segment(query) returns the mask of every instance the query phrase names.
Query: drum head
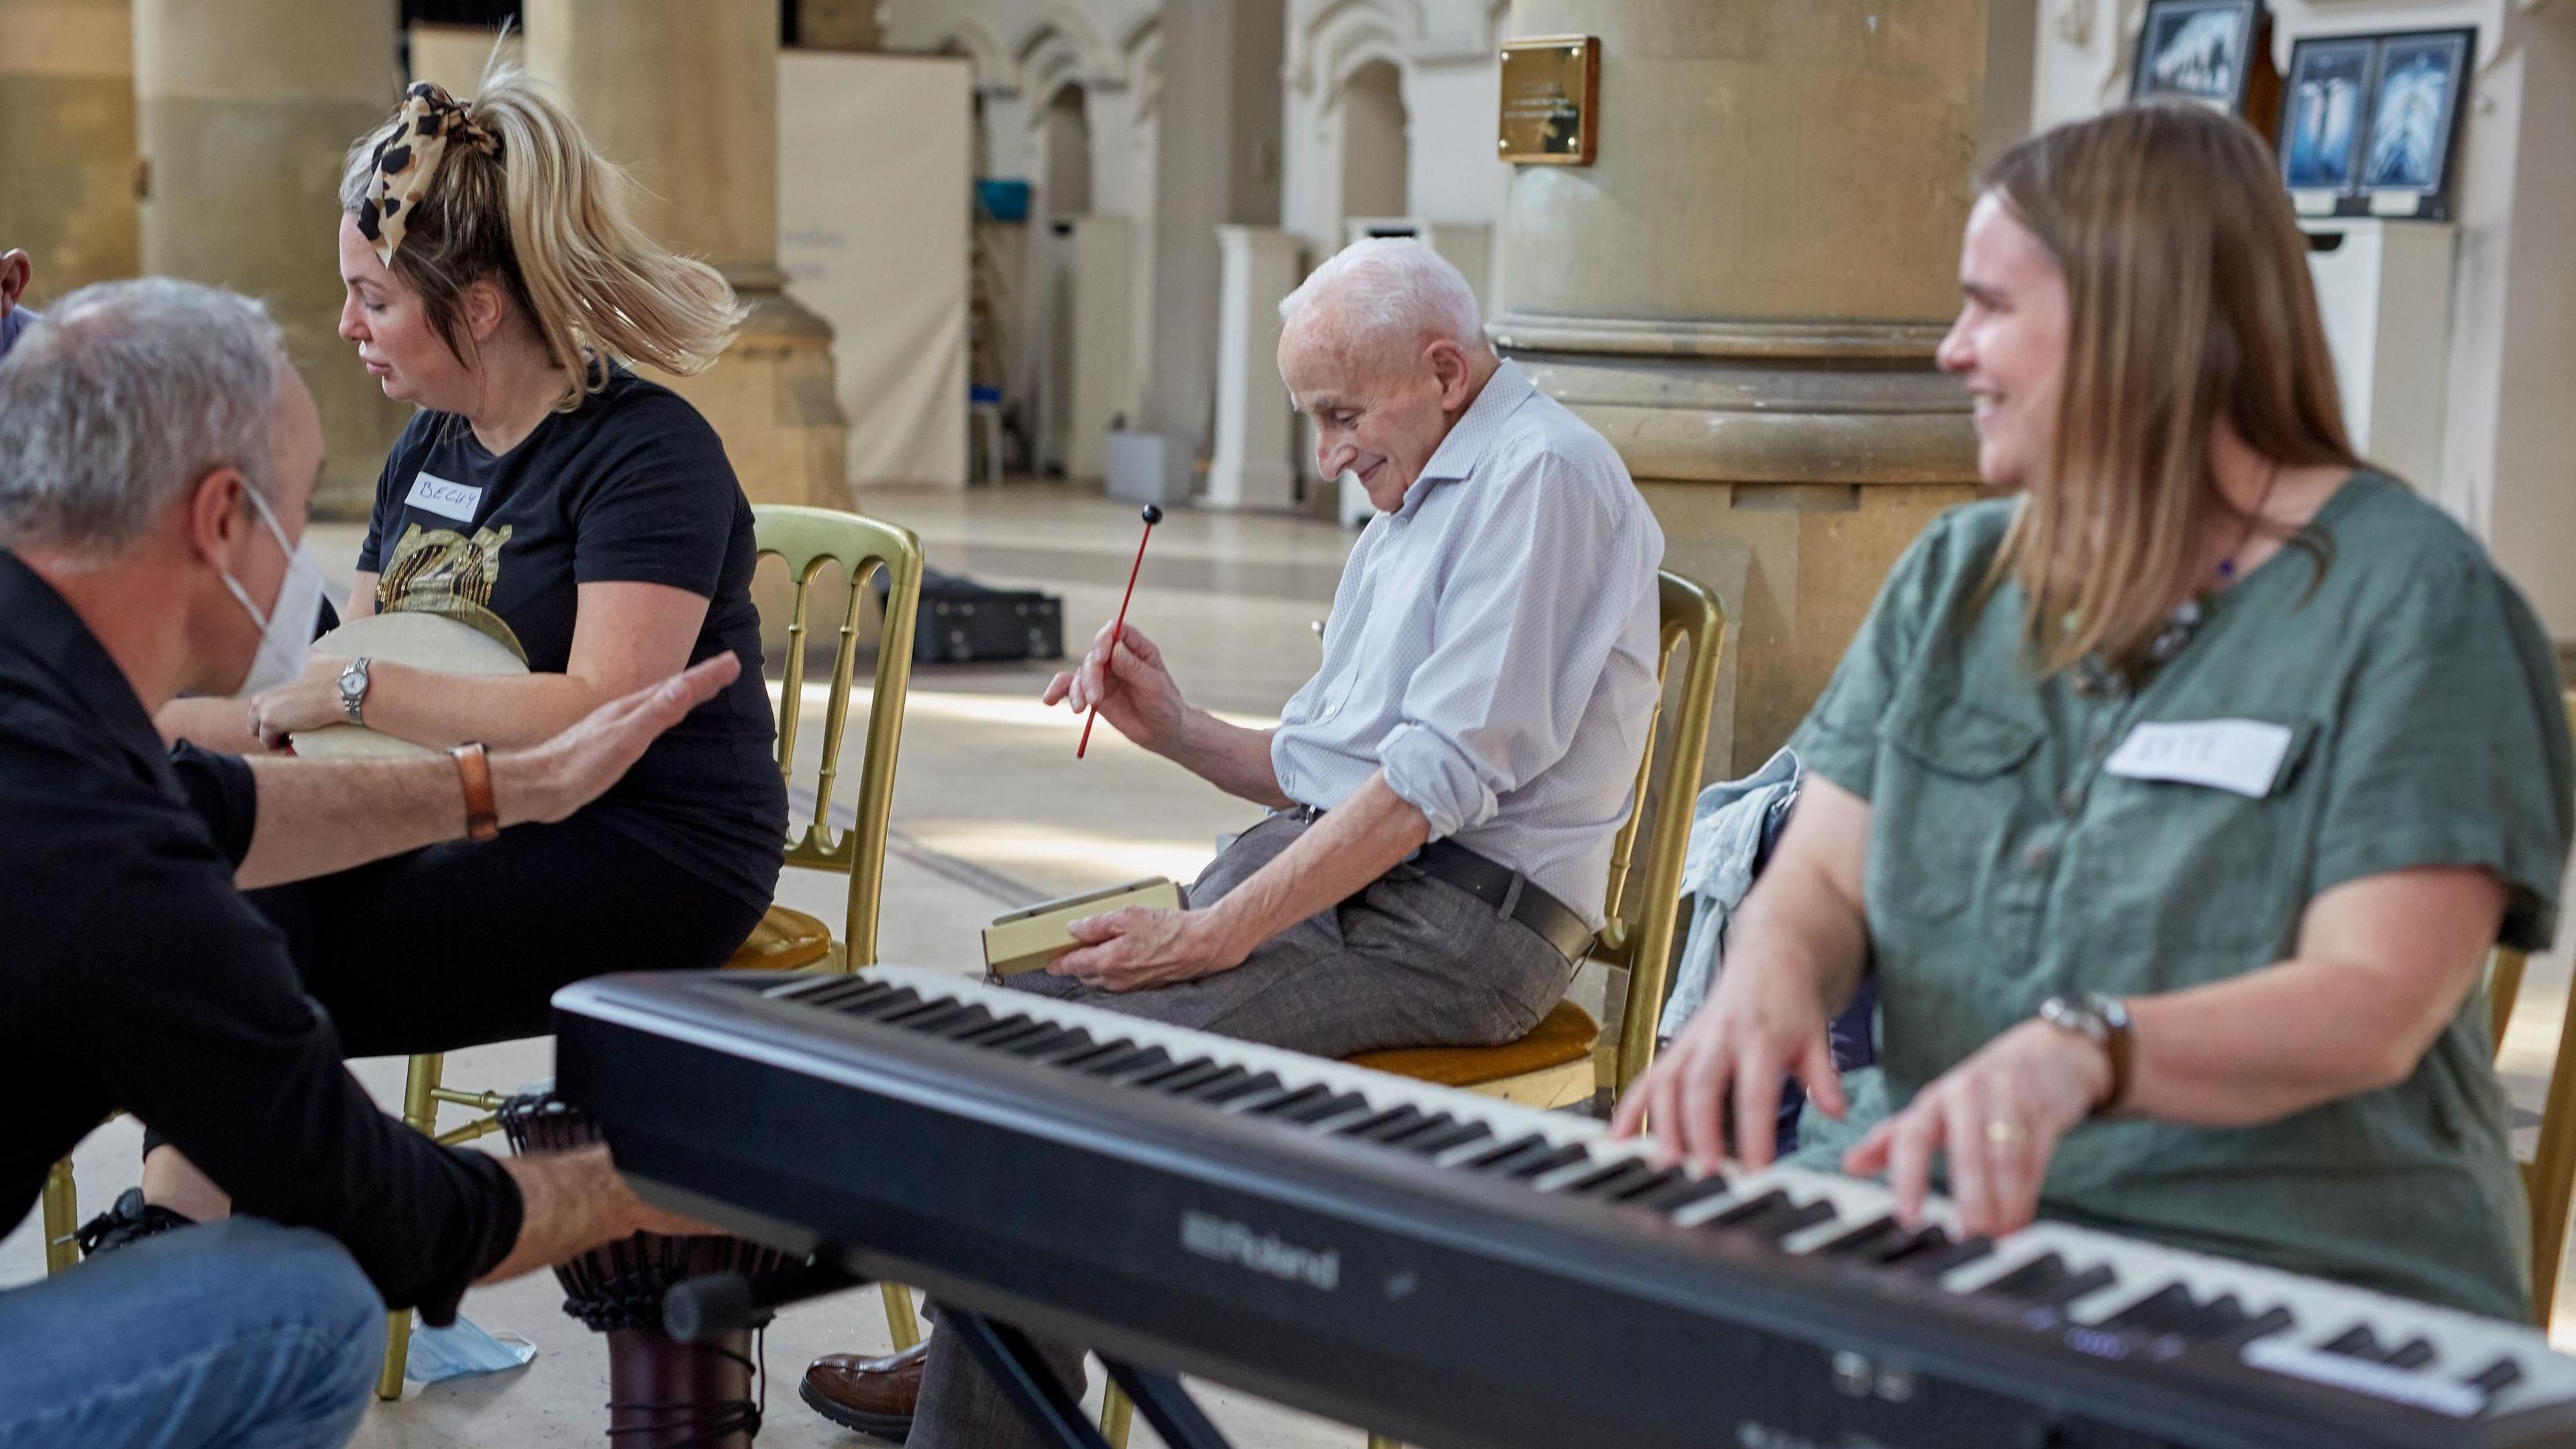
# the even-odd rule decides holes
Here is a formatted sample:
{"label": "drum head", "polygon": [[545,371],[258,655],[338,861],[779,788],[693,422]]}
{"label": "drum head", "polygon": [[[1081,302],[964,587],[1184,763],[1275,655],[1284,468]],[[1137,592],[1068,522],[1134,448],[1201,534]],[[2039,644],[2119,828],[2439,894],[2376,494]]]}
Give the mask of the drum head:
{"label": "drum head", "polygon": [[[357,656],[440,672],[494,676],[525,675],[528,668],[505,644],[459,620],[427,612],[402,611],[353,619],[314,641],[315,652],[327,655]],[[338,724],[296,734],[292,741],[298,756],[317,759],[397,758],[430,756],[438,753],[427,747],[357,726]]]}

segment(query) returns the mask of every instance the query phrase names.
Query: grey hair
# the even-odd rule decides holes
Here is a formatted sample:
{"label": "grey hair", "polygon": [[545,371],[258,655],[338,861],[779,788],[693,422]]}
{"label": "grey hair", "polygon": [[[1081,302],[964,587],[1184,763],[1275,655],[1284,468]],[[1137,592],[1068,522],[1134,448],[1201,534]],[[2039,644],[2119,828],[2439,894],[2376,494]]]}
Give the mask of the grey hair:
{"label": "grey hair", "polygon": [[260,302],[217,288],[165,277],[95,284],[71,293],[23,336],[0,365],[0,546],[60,551],[93,561],[117,556],[148,534],[166,507],[212,470],[234,467],[264,496],[273,493],[275,415],[283,356],[281,331]]}
{"label": "grey hair", "polygon": [[1328,303],[1355,342],[1407,346],[1445,339],[1472,353],[1489,352],[1473,290],[1458,269],[1431,247],[1414,237],[1361,239],[1326,260],[1279,304],[1283,324],[1291,326]]}

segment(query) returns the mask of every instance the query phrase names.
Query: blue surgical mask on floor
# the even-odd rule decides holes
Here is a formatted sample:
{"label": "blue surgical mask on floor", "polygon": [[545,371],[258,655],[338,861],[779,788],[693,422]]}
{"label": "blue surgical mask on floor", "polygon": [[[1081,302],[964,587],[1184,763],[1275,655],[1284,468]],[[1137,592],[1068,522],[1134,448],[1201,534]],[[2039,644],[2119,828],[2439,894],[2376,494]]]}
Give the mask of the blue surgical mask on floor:
{"label": "blue surgical mask on floor", "polygon": [[410,1337],[405,1370],[405,1378],[425,1384],[516,1369],[530,1362],[537,1350],[531,1341],[515,1333],[496,1337],[460,1315],[447,1329],[416,1325]]}

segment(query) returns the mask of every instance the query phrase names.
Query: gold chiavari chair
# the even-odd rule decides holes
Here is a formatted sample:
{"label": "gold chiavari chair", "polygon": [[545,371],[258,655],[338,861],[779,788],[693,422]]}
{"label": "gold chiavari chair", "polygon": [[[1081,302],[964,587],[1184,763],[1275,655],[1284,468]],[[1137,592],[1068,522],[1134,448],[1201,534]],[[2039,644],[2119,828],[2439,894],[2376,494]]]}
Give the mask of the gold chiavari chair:
{"label": "gold chiavari chair", "polygon": [[[1499,1046],[1412,1048],[1363,1053],[1349,1063],[1443,1086],[1458,1087],[1545,1110],[1601,1096],[1612,1101],[1650,1065],[1669,979],[1685,854],[1710,729],[1725,623],[1719,601],[1700,584],[1673,572],[1659,574],[1658,683],[1667,679],[1676,652],[1684,659],[1679,700],[1666,722],[1659,695],[1656,725],[1663,725],[1668,765],[1662,790],[1653,794],[1652,834],[1642,879],[1632,873],[1633,850],[1644,821],[1656,750],[1650,747],[1640,763],[1631,814],[1615,837],[1605,907],[1608,922],[1586,959],[1606,965],[1627,984],[1617,995],[1621,1029],[1614,1044],[1582,1006],[1562,1001],[1524,1039]],[[1105,1392],[1100,1428],[1111,1445],[1125,1449],[1133,1407],[1114,1383]],[[1400,1449],[1399,1441],[1371,1434],[1369,1449]]]}
{"label": "gold chiavari chair", "polygon": [[[757,551],[781,558],[794,590],[777,717],[776,759],[790,786],[803,713],[808,617],[812,584],[828,564],[845,574],[846,594],[824,718],[824,734],[811,816],[785,843],[784,865],[848,875],[844,928],[837,942],[825,921],[775,903],[724,969],[849,971],[873,964],[898,748],[908,688],[924,555],[918,537],[902,527],[848,513],[807,507],[762,504],[754,509]],[[499,1130],[493,1115],[509,1094],[458,1090],[442,1085],[443,1055],[410,1057],[403,1107],[405,1123],[449,1146]],[[852,824],[842,830],[830,818],[853,691],[863,594],[880,568],[888,578]],[[412,1314],[391,1314],[387,1354],[376,1391],[381,1399],[400,1398]],[[891,1283],[882,1288],[891,1331],[902,1347],[919,1339],[918,1323],[908,1289]],[[437,1120],[442,1105],[464,1106],[477,1115],[442,1133]]]}
{"label": "gold chiavari chair", "polygon": [[[2571,982],[2544,1092],[2539,1135],[2533,1160],[2520,1164],[2528,1201],[2531,1230],[2531,1293],[2536,1321],[2544,1331],[2550,1326],[2572,1202],[2576,1200],[2576,1061],[2572,1061],[2567,1046],[2576,1033],[2576,982]],[[2492,1049],[2500,1056],[2523,980],[2526,960],[2524,952],[2499,948],[2492,956],[2487,979]],[[2576,715],[2576,692],[2569,692],[2567,702],[2571,715]]]}

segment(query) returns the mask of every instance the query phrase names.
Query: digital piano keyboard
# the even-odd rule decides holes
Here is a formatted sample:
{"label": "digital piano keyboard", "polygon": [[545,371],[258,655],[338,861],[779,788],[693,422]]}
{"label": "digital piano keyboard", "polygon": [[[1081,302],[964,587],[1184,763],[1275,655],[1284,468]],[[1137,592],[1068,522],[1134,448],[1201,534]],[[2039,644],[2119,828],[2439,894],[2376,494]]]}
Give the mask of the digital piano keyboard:
{"label": "digital piano keyboard", "polygon": [[558,1091],[602,1120],[618,1164],[656,1201],[860,1276],[911,1283],[960,1308],[1079,1341],[1129,1362],[1204,1377],[1434,1449],[1707,1446],[1747,1449],[1982,1449],[2576,1445],[2576,1368],[2532,1329],[2250,1265],[2046,1222],[1996,1240],[1961,1237],[1939,1201],[1917,1231],[1899,1228],[1878,1185],[1789,1168],[1698,1177],[1663,1169],[1594,1122],[1002,989],[946,972],[880,966],[855,976],[661,975],[597,978],[557,994]]}

